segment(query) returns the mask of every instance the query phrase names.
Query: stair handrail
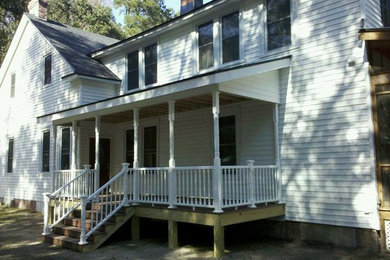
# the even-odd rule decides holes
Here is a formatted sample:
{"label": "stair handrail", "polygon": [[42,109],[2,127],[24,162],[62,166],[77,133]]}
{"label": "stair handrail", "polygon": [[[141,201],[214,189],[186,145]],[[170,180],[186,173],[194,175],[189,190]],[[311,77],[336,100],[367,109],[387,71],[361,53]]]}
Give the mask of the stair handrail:
{"label": "stair handrail", "polygon": [[[91,173],[90,165],[84,165],[84,170],[78,175],[70,181],[52,193],[43,193],[44,199],[44,222],[43,235],[51,234],[49,230],[61,222],[67,217],[76,209],[81,205],[81,203],[74,203],[75,199],[79,199],[80,195],[81,194],[77,194],[78,196],[74,196],[76,194],[72,194],[73,196],[69,196],[69,194],[65,194],[67,190],[70,194],[75,192],[75,188],[80,192],[80,187],[74,187],[74,183],[88,174]],[[52,216],[52,220],[49,220],[50,210],[50,201],[57,198],[60,200],[62,199],[64,201],[58,203],[60,207],[63,207],[62,211],[54,209]],[[65,210],[65,206],[65,202],[68,202],[68,206],[72,199],[72,207]],[[55,213],[61,214],[62,212],[62,216],[55,220]],[[49,225],[49,221],[52,221],[53,223]],[[54,206],[56,207],[57,202]]]}
{"label": "stair handrail", "polygon": [[[92,194],[89,196],[81,196],[81,227],[80,240],[79,244],[82,245],[87,244],[87,238],[90,236],[104,224],[117,212],[124,206],[128,206],[129,186],[129,182],[130,178],[128,176],[130,171],[128,162],[121,165],[123,166],[122,170],[105,184]],[[86,208],[88,203],[91,203],[91,224],[90,228],[88,232],[86,232]],[[119,183],[118,187],[123,186],[123,200],[117,201],[117,197],[120,198],[121,193],[113,189],[117,188],[117,180]],[[110,210],[108,210],[108,203],[106,206],[105,212],[106,214],[103,219],[103,202],[112,203],[110,206]],[[100,201],[101,209],[94,212],[94,202],[97,201],[96,206]],[[96,222],[93,226],[94,216],[96,218]],[[104,200],[104,192],[106,192],[106,196]],[[112,204],[117,203],[117,206]],[[114,197],[115,201],[111,199]],[[100,221],[99,218],[99,213],[100,215]],[[123,181],[121,179],[123,176]],[[109,193],[110,195],[110,200],[109,197]]]}

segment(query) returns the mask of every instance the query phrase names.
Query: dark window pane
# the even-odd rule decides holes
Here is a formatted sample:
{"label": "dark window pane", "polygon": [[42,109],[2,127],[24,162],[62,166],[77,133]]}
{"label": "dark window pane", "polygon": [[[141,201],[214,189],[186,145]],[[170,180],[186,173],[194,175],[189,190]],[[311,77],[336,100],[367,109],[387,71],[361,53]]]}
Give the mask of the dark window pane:
{"label": "dark window pane", "polygon": [[220,152],[221,164],[224,165],[236,165],[236,134],[235,117],[233,116],[229,116],[227,117],[222,117],[219,119],[220,137]]}
{"label": "dark window pane", "polygon": [[290,0],[267,0],[267,30],[268,34],[267,38],[268,42],[268,50],[270,50],[286,46],[291,44],[291,29]]}
{"label": "dark window pane", "polygon": [[157,127],[153,126],[151,127],[145,127],[144,130],[144,167],[156,167],[157,165]]}
{"label": "dark window pane", "polygon": [[388,0],[381,0],[381,13],[382,23],[384,27],[389,27],[390,25],[390,1]]}
{"label": "dark window pane", "polygon": [[128,90],[130,90],[135,89],[139,87],[139,78],[138,55],[138,51],[136,51],[134,52],[129,54],[128,57]]}
{"label": "dark window pane", "polygon": [[199,38],[198,42],[199,48],[199,68],[200,70],[205,69],[207,69],[213,66],[214,61],[213,56],[213,24],[214,23],[210,22],[203,25],[199,26],[198,30]]}
{"label": "dark window pane", "polygon": [[380,168],[381,174],[382,192],[382,199],[383,205],[381,206],[389,207],[390,205],[390,167],[382,167]]}
{"label": "dark window pane", "polygon": [[213,22],[210,22],[199,26],[198,30],[199,36],[199,46],[208,45],[206,44],[213,43]]}
{"label": "dark window pane", "polygon": [[126,162],[130,164],[130,168],[134,167],[133,166],[134,156],[134,130],[127,130],[126,133]]}
{"label": "dark window pane", "polygon": [[50,84],[51,82],[51,75],[52,61],[52,57],[53,56],[49,55],[45,57],[45,65],[44,82],[45,86],[46,84]]}
{"label": "dark window pane", "polygon": [[42,153],[42,172],[49,172],[50,166],[49,168],[50,160],[50,132],[44,132],[43,134]]}
{"label": "dark window pane", "polygon": [[239,15],[238,11],[228,15],[222,18],[222,35],[223,63],[234,61],[239,59]]}
{"label": "dark window pane", "polygon": [[149,85],[157,82],[157,43],[152,45],[145,48],[145,85]]}
{"label": "dark window pane", "polygon": [[66,170],[70,169],[70,128],[64,128],[62,129],[61,155],[61,170]]}
{"label": "dark window pane", "polygon": [[9,139],[8,148],[8,154],[7,167],[7,171],[8,173],[12,173],[13,169],[13,165],[14,151],[14,139]]}

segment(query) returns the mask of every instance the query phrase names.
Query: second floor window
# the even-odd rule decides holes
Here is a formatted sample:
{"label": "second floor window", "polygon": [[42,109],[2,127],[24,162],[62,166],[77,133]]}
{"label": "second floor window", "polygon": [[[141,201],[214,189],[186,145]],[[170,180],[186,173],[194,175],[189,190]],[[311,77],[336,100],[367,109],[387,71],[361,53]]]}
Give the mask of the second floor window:
{"label": "second floor window", "polygon": [[239,13],[238,11],[222,17],[222,55],[223,63],[226,63],[234,61],[239,60],[240,56],[240,49],[239,42],[240,44],[239,35]]}
{"label": "second floor window", "polygon": [[136,51],[129,54],[128,55],[128,84],[127,88],[128,92],[130,90],[137,89],[139,86],[139,66],[138,51]]}
{"label": "second floor window", "polygon": [[145,64],[145,85],[149,85],[153,84],[157,82],[157,44],[154,44],[144,48],[144,56],[145,56],[144,60]]}
{"label": "second floor window", "polygon": [[11,81],[10,92],[10,96],[12,99],[15,95],[15,91],[16,79],[16,74],[14,73],[12,74],[11,75]]}
{"label": "second floor window", "polygon": [[291,43],[291,21],[290,0],[267,0],[267,33],[268,50],[271,50],[290,45]]}
{"label": "second floor window", "polygon": [[380,1],[381,7],[381,15],[382,23],[384,27],[390,27],[390,1],[388,0],[382,0]]}
{"label": "second floor window", "polygon": [[212,21],[210,22],[202,25],[198,27],[198,45],[199,51],[198,49],[199,55],[199,70],[209,69],[207,68],[213,67],[214,62],[213,43],[213,23]]}
{"label": "second floor window", "polygon": [[70,169],[70,128],[64,128],[62,129],[61,144],[61,170],[66,170]]}
{"label": "second floor window", "polygon": [[51,75],[52,65],[52,55],[50,54],[46,56],[44,60],[44,85],[50,84],[52,79]]}

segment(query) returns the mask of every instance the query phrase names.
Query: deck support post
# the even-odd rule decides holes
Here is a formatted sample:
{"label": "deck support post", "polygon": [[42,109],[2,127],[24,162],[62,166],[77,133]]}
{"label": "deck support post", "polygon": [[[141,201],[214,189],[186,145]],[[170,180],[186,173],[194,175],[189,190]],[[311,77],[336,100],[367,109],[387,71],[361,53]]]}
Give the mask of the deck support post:
{"label": "deck support post", "polygon": [[256,208],[255,201],[255,187],[254,170],[254,160],[247,160],[247,165],[249,169],[249,201],[250,203],[249,208]]}
{"label": "deck support post", "polygon": [[133,205],[137,205],[139,200],[139,191],[138,174],[139,174],[137,169],[139,168],[139,139],[139,108],[134,108],[133,111],[133,120],[134,140],[134,159],[133,166],[134,170],[133,175],[133,198],[134,202]]}
{"label": "deck support post", "polygon": [[94,186],[94,191],[96,191],[99,189],[100,183],[100,136],[101,120],[100,116],[96,116],[95,119],[95,162],[94,169],[95,167]]}
{"label": "deck support post", "polygon": [[49,221],[50,202],[50,193],[43,193],[44,201],[44,226],[42,235],[46,235],[50,234]]}
{"label": "deck support post", "polygon": [[217,258],[221,258],[224,254],[225,247],[224,236],[224,225],[223,227],[220,223],[216,223],[213,228],[214,230],[214,257]]}
{"label": "deck support post", "polygon": [[169,123],[169,149],[170,153],[169,161],[168,182],[169,209],[170,208],[175,208],[176,198],[176,178],[174,169],[175,167],[174,145],[174,132],[175,110],[175,101],[170,101],[168,102],[169,106],[169,113],[168,117]]}
{"label": "deck support post", "polygon": [[135,216],[134,215],[131,219],[131,232],[132,240],[135,241],[139,241],[140,239],[140,222],[139,217]]}
{"label": "deck support post", "polygon": [[281,201],[282,199],[282,180],[280,166],[280,158],[279,139],[279,133],[278,129],[279,125],[279,104],[275,104],[274,109],[274,117],[273,115],[274,122],[275,150],[275,156],[276,174],[278,182],[278,200]]}
{"label": "deck support post", "polygon": [[76,165],[76,150],[77,142],[76,138],[77,138],[76,132],[77,126],[77,121],[72,121],[71,141],[71,155],[72,153],[71,159],[71,163],[72,179],[76,177],[75,175]]}
{"label": "deck support post", "polygon": [[82,245],[87,244],[86,237],[85,238],[86,232],[86,208],[88,196],[86,196],[84,195],[80,197],[81,201],[81,229],[79,245]]}
{"label": "deck support post", "polygon": [[174,249],[178,247],[178,221],[168,220],[168,242],[169,248]]}
{"label": "deck support post", "polygon": [[57,158],[56,141],[57,143],[57,126],[53,124],[52,127],[52,148],[53,146],[52,155],[51,173],[52,179],[52,185],[51,192],[53,193],[56,189],[55,184],[56,186],[55,177],[55,172],[57,168],[56,166]]}
{"label": "deck support post", "polygon": [[214,132],[214,164],[213,181],[214,185],[213,189],[214,211],[215,213],[219,213],[223,212],[222,207],[222,176],[221,167],[220,150],[219,127],[219,114],[220,110],[219,95],[220,94],[217,90],[212,93],[213,108],[212,111],[213,112]]}

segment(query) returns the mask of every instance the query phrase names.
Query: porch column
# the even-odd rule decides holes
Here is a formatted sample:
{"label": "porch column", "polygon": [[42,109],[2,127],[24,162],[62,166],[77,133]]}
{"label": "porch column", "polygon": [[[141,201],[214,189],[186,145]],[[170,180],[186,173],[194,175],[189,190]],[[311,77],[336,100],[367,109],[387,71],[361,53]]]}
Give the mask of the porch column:
{"label": "porch column", "polygon": [[52,162],[51,167],[52,185],[52,190],[50,191],[54,192],[56,188],[55,186],[56,184],[56,179],[55,172],[57,169],[56,165],[57,157],[56,151],[57,135],[57,126],[54,124],[52,124]]}
{"label": "porch column", "polygon": [[278,180],[279,183],[278,188],[279,189],[278,192],[279,202],[282,198],[282,182],[280,166],[280,158],[279,139],[279,133],[278,129],[279,125],[279,118],[278,114],[279,112],[278,107],[279,109],[279,104],[275,104],[274,109],[274,117],[273,115],[274,121],[274,128],[275,148],[275,164],[277,168],[276,169],[276,173]]}
{"label": "porch column", "polygon": [[139,108],[134,108],[133,111],[133,120],[134,140],[134,156],[133,167],[135,170],[133,174],[133,193],[134,191],[133,198],[134,202],[133,205],[137,205],[138,204],[139,196],[138,173],[137,168],[139,168],[139,148],[138,150],[139,142]]}
{"label": "porch column", "polygon": [[73,176],[73,178],[75,177],[74,172],[76,169],[76,153],[77,139],[76,141],[77,134],[76,136],[77,121],[72,121],[71,141],[72,142],[71,155],[72,153],[71,160],[71,168]]}
{"label": "porch column", "polygon": [[223,212],[222,209],[222,185],[221,166],[220,151],[219,128],[219,114],[220,110],[219,97],[220,92],[216,91],[212,93],[213,108],[212,111],[213,112],[214,130],[214,166],[213,181],[214,185],[213,189],[214,203],[214,212],[219,213]]}
{"label": "porch column", "polygon": [[169,183],[168,187],[169,199],[169,208],[175,208],[176,196],[176,179],[174,170],[175,166],[174,145],[174,132],[175,110],[175,101],[170,101],[168,102],[169,106],[169,113],[168,117],[169,123],[169,149],[170,153],[169,166],[169,173],[168,171],[169,178],[168,183]]}
{"label": "porch column", "polygon": [[100,180],[100,136],[101,120],[100,116],[96,116],[95,119],[95,166],[94,164],[95,172],[94,180],[95,184],[95,191],[99,189],[100,184],[99,182]]}

